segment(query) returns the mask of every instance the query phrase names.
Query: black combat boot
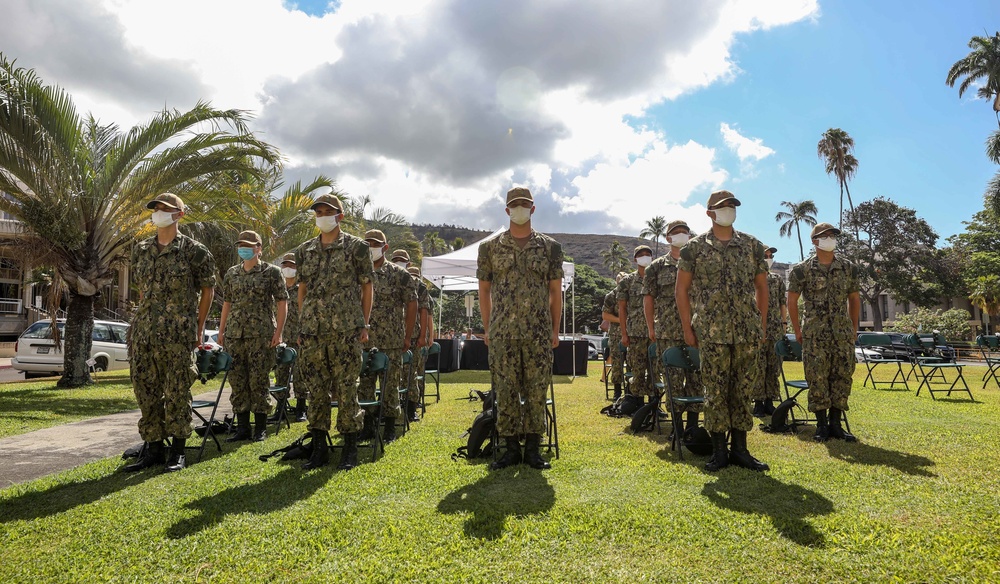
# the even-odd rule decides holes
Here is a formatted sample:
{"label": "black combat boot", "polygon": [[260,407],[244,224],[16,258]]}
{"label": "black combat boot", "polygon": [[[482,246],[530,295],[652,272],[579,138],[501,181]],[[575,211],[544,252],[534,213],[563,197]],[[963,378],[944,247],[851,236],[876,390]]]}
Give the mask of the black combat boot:
{"label": "black combat boot", "polygon": [[766,416],[771,416],[775,412],[775,408],[773,400],[769,399],[764,401],[765,411]]}
{"label": "black combat boot", "polygon": [[623,392],[622,391],[621,384],[619,383],[615,383],[614,388],[613,401],[616,401],[621,398]]}
{"label": "black combat boot", "polygon": [[507,437],[504,439],[505,445],[505,452],[500,458],[490,463],[490,470],[498,470],[522,463],[521,445],[517,437]]}
{"label": "black combat boot", "polygon": [[852,434],[844,429],[841,425],[842,414],[842,410],[835,408],[831,408],[829,411],[829,437],[846,441],[847,442],[856,442],[857,438]]}
{"label": "black combat boot", "polygon": [[347,433],[343,435],[344,439],[344,444],[341,455],[341,460],[337,468],[340,470],[350,470],[358,465],[358,433]]}
{"label": "black combat boot", "polygon": [[172,440],[170,454],[166,462],[165,469],[168,473],[182,470],[186,467],[185,451],[186,439],[175,437]]}
{"label": "black combat boot", "polygon": [[829,427],[827,417],[827,410],[817,410],[815,414],[817,421],[817,427],[813,439],[818,442],[826,442],[829,437]]}
{"label": "black combat boot", "polygon": [[230,437],[226,439],[226,442],[234,442],[251,440],[252,434],[250,427],[250,412],[236,413],[237,425],[236,429]]}
{"label": "black combat boot", "polygon": [[267,428],[267,415],[264,413],[254,413],[254,429],[252,439],[253,441],[258,442],[264,441],[267,437],[266,426]]}
{"label": "black combat boot", "polygon": [[749,452],[747,448],[747,432],[741,430],[731,429],[732,445],[729,455],[729,462],[736,466],[759,472],[769,470],[769,466],[753,457]]}
{"label": "black combat boot", "polygon": [[527,434],[526,439],[523,461],[533,469],[544,470],[551,468],[551,464],[542,457],[540,453],[540,448],[541,436],[538,434]]}
{"label": "black combat boot", "polygon": [[397,439],[395,424],[395,418],[383,417],[383,424],[384,426],[382,439],[384,444],[389,444],[393,442]]}
{"label": "black combat boot", "polygon": [[421,417],[417,412],[420,404],[416,401],[408,400],[407,405],[407,415],[410,422],[417,422],[421,421]]}
{"label": "black combat boot", "polygon": [[297,398],[294,410],[294,422],[306,422],[307,420],[306,400],[301,398]]}
{"label": "black combat boot", "polygon": [[302,465],[302,469],[307,471],[324,466],[329,463],[330,458],[327,439],[327,432],[322,430],[312,429],[310,432],[312,439],[312,452],[309,460]]}
{"label": "black combat boot", "polygon": [[754,400],[754,407],[752,412],[752,416],[758,418],[762,418],[767,415],[766,411],[765,400]]}
{"label": "black combat boot", "polygon": [[727,438],[725,432],[711,432],[711,437],[713,448],[713,454],[706,463],[705,470],[711,472],[715,472],[729,465],[729,456],[727,446]]}
{"label": "black combat boot", "polygon": [[363,428],[356,438],[360,441],[365,442],[375,439],[377,432],[377,419],[374,413],[365,412],[363,423]]}
{"label": "black combat boot", "polygon": [[129,472],[135,472],[165,463],[165,454],[163,441],[156,441],[147,443],[140,456],[134,463],[124,466],[122,471]]}

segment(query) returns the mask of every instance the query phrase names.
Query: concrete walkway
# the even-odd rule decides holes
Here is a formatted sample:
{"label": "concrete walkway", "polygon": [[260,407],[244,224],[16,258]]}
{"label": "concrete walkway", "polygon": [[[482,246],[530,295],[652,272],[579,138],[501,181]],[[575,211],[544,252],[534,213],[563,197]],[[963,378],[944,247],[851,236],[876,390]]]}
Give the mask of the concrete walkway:
{"label": "concrete walkway", "polygon": [[[127,449],[142,442],[136,427],[141,414],[138,409],[43,429],[6,438],[0,439],[0,488],[61,472],[83,464],[112,456],[119,456]],[[227,385],[215,418],[220,419],[232,412],[229,400],[229,389]],[[215,390],[196,395],[195,399],[213,400],[219,391],[217,385]],[[214,448],[214,444],[207,444],[206,448]],[[195,426],[201,422],[195,418]]]}

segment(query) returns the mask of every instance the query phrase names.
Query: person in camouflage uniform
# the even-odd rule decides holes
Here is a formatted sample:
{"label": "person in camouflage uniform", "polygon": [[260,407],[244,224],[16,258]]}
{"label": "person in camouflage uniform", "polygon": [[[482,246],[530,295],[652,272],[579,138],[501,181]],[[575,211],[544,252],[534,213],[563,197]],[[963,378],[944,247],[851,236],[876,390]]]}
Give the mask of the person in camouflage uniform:
{"label": "person in camouflage uniform", "polygon": [[[655,342],[659,356],[669,348],[685,345],[683,331],[676,303],[675,288],[680,251],[689,239],[690,229],[684,221],[678,220],[668,223],[666,236],[670,244],[670,250],[668,254],[654,260],[646,271],[642,287],[645,323],[649,341]],[[703,396],[703,392],[698,371],[686,371],[673,368],[665,372],[661,359],[650,364],[654,379],[660,379],[664,374],[669,375],[673,395],[677,397]],[[701,407],[697,403],[680,407],[680,411],[686,412],[686,425],[685,432],[690,433],[697,427]],[[681,437],[681,420],[674,420],[675,435]]]}
{"label": "person in camouflage uniform", "polygon": [[[750,392],[757,382],[760,352],[764,337],[768,304],[765,253],[764,246],[755,238],[732,228],[739,202],[730,191],[717,191],[710,195],[706,212],[713,221],[712,229],[693,238],[681,249],[677,275],[676,298],[686,344],[700,348],[702,382],[705,395],[705,425],[712,437],[713,455],[706,464],[705,469],[713,473],[731,463],[756,471],[768,470],[768,466],[752,456],[747,449],[746,437],[753,424],[750,407]],[[731,433],[732,445],[727,450],[726,431]]]}
{"label": "person in camouflage uniform", "polygon": [[[489,362],[497,403],[497,433],[505,442],[505,453],[489,467],[496,470],[524,462],[536,469],[547,469],[551,466],[540,454],[541,434],[546,431],[545,409],[546,395],[552,378],[553,350],[559,343],[558,329],[562,302],[563,254],[561,245],[551,238],[532,230],[531,215],[534,211],[533,197],[527,188],[516,187],[506,194],[506,210],[510,218],[509,229],[497,237],[484,242],[479,246],[477,274],[485,342],[489,348]],[[523,459],[519,436],[526,435]]]}
{"label": "person in camouflage uniform", "polygon": [[751,397],[754,401],[753,417],[765,417],[774,414],[774,400],[780,400],[779,378],[781,373],[782,361],[775,348],[775,344],[784,338],[787,320],[786,287],[784,280],[781,276],[770,271],[777,248],[771,246],[765,250],[765,260],[768,266],[768,298],[767,325],[764,344],[761,349],[761,373],[758,384],[754,388]]}
{"label": "person in camouflage uniform", "polygon": [[[186,211],[182,199],[171,193],[163,193],[148,203],[146,208],[154,210],[152,220],[157,229],[155,235],[136,244],[132,251],[130,265],[132,284],[139,294],[139,302],[129,327],[128,348],[132,384],[141,413],[137,429],[147,445],[137,461],[124,467],[124,471],[137,471],[166,462],[166,471],[178,471],[185,467],[185,443],[191,432],[191,386],[198,374],[193,351],[202,341],[205,322],[213,298],[216,281],[214,258],[205,246],[178,232],[177,223]],[[163,440],[172,436],[170,458],[166,457]]]}
{"label": "person in camouflage uniform", "polygon": [[[847,411],[855,367],[854,342],[859,323],[860,304],[858,267],[854,264],[835,255],[836,236],[842,232],[829,223],[820,223],[812,228],[811,237],[816,253],[793,267],[790,273],[787,302],[796,338],[802,344],[803,364],[808,385],[808,409],[816,415],[817,427],[814,439],[823,443],[830,437],[852,442],[857,439],[841,427],[842,413]],[[797,303],[801,294],[804,301],[804,323],[800,326]]]}
{"label": "person in camouflage uniform", "polygon": [[624,319],[620,319],[622,343],[627,349],[626,360],[632,377],[629,386],[630,394],[638,397],[647,396],[650,403],[654,400],[654,386],[648,356],[649,341],[645,333],[646,328],[643,304],[643,285],[646,269],[652,263],[652,249],[645,245],[640,245],[634,249],[633,260],[638,270],[629,274],[621,280],[616,290],[619,309],[619,315],[625,315]]}
{"label": "person in camouflage uniform", "polygon": [[294,250],[299,279],[300,351],[296,366],[297,378],[309,397],[307,417],[313,445],[312,456],[303,466],[306,471],[329,463],[327,440],[331,425],[331,401],[338,402],[337,430],[345,437],[339,469],[348,470],[357,466],[357,437],[363,426],[363,413],[358,402],[357,383],[362,361],[362,344],[368,342],[368,321],[372,306],[372,264],[368,246],[362,239],[341,231],[339,224],[343,217],[342,204],[337,196],[326,194],[318,197],[312,207],[321,235],[304,243]]}
{"label": "person in camouflage uniform", "polygon": [[[299,335],[298,294],[297,272],[294,253],[287,253],[282,257],[281,270],[289,300],[287,304],[285,324],[282,335],[286,343],[294,347],[297,343]],[[306,413],[307,396],[301,386],[296,387],[292,374],[294,363],[276,364],[275,373],[275,385],[288,387],[295,398],[294,417],[295,422],[307,422]],[[277,414],[270,421],[277,421]]]}
{"label": "person in camouflage uniform", "polygon": [[609,321],[608,338],[608,345],[606,359],[611,358],[611,365],[610,369],[611,381],[614,387],[614,394],[613,398],[616,402],[621,396],[624,377],[622,353],[620,347],[622,341],[619,310],[617,296],[617,286],[628,273],[620,271],[615,278],[616,288],[605,295],[602,311],[602,319]]}
{"label": "person in camouflage uniform", "polygon": [[[401,413],[398,390],[401,386],[403,353],[409,350],[417,311],[416,283],[407,271],[386,260],[385,254],[389,247],[383,231],[373,229],[366,232],[365,239],[369,249],[374,268],[372,276],[373,298],[368,342],[364,346],[364,350],[377,349],[388,356],[388,368],[386,374],[386,386],[382,388],[382,408],[384,429],[383,442],[387,444],[396,440],[395,428],[396,420]],[[365,401],[375,400],[376,380],[374,375],[361,376],[358,395]],[[366,413],[364,433],[360,436],[360,440],[373,439],[378,426],[374,410]]]}
{"label": "person in camouflage uniform", "polygon": [[[275,365],[275,347],[281,342],[288,296],[279,267],[259,260],[263,241],[255,231],[243,231],[238,235],[237,248],[241,262],[229,268],[224,276],[222,288],[223,301],[218,337],[218,341],[234,359],[228,377],[231,388],[230,402],[237,420],[237,429],[227,442],[250,440],[259,441],[266,439],[266,427],[270,404],[268,391],[270,371]],[[254,428],[251,434],[250,413],[254,414]]]}
{"label": "person in camouflage uniform", "polygon": [[433,342],[433,302],[426,284],[421,277],[419,267],[409,265],[409,256],[406,250],[401,249],[393,251],[393,262],[399,265],[406,265],[408,273],[413,277],[417,285],[417,292],[418,312],[411,344],[412,355],[407,382],[408,393],[407,398],[407,414],[411,422],[421,421],[421,417],[417,413],[417,408],[425,408],[423,387],[426,361],[426,352]]}

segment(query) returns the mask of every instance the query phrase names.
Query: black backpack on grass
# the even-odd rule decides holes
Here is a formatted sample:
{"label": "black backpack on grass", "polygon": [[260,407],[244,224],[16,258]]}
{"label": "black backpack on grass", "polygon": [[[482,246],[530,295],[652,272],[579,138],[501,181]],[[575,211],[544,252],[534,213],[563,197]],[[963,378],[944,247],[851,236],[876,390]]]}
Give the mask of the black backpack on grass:
{"label": "black backpack on grass", "polygon": [[[471,426],[463,436],[467,438],[467,445],[459,448],[452,455],[452,460],[485,458],[493,455],[494,445],[491,438],[495,428],[495,391],[483,392],[474,390],[483,403],[483,410],[476,417]],[[471,393],[469,399],[475,399]]]}
{"label": "black backpack on grass", "polygon": [[312,438],[311,434],[307,433],[290,444],[282,448],[276,450],[266,455],[260,455],[259,460],[266,462],[277,455],[282,454],[281,461],[306,459],[310,458],[313,449]]}

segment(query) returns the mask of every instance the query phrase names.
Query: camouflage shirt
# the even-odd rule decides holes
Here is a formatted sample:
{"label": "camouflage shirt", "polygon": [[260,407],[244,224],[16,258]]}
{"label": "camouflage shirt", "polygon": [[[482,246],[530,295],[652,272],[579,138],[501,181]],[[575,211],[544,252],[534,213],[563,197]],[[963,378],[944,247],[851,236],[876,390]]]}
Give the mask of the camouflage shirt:
{"label": "camouflage shirt", "polygon": [[427,286],[421,278],[416,276],[412,276],[416,284],[417,290],[417,314],[414,325],[412,340],[418,339],[422,330],[420,313],[422,309],[432,310],[431,298]]}
{"label": "camouflage shirt", "polygon": [[299,335],[299,315],[297,297],[298,299],[298,284],[297,282],[290,287],[286,288],[287,295],[286,318],[283,333],[283,338],[286,343],[293,344],[296,342]]}
{"label": "camouflage shirt", "polygon": [[646,270],[642,294],[653,297],[654,307],[654,328],[655,336],[659,339],[665,339],[678,340],[683,339],[683,331],[676,304],[675,293],[678,260],[669,255],[665,255],[653,261]]}
{"label": "camouflage shirt", "polygon": [[825,267],[820,264],[817,257],[813,255],[793,267],[789,276],[789,291],[801,294],[804,303],[802,335],[815,340],[841,340],[853,342],[856,333],[849,313],[848,298],[850,294],[859,291],[859,279],[857,265],[836,256],[829,267]]}
{"label": "camouflage shirt", "polygon": [[373,298],[370,318],[369,347],[376,347],[382,349],[402,349],[404,344],[405,324],[405,310],[408,303],[417,299],[416,284],[412,276],[405,270],[388,261],[384,261],[381,267],[373,271]]}
{"label": "camouflage shirt", "polygon": [[492,309],[488,334],[490,338],[509,340],[531,340],[539,342],[550,342],[553,330],[549,299],[549,283],[554,280],[561,280],[563,276],[563,252],[560,244],[551,238],[533,230],[523,250],[518,246],[508,231],[495,238],[481,244],[478,251],[477,279],[491,283]]}
{"label": "camouflage shirt", "polygon": [[225,337],[234,339],[245,338],[272,338],[276,328],[275,303],[281,300],[287,300],[288,296],[279,268],[275,265],[260,261],[247,272],[244,268],[242,262],[229,268],[223,279],[222,292],[223,300],[231,304],[226,324]]}
{"label": "camouflage shirt", "polygon": [[335,242],[324,246],[318,237],[304,243],[295,250],[295,256],[299,283],[306,285],[306,293],[300,314],[300,335],[327,336],[352,333],[365,325],[361,301],[361,286],[371,281],[373,267],[368,246],[361,238],[342,232]]}
{"label": "camouflage shirt", "polygon": [[727,242],[719,241],[710,230],[693,238],[682,249],[677,269],[692,273],[692,281],[689,293],[691,300],[692,326],[700,342],[727,344],[758,343],[762,339],[761,318],[755,299],[755,276],[768,273],[764,246],[753,236],[734,230],[732,239]]}
{"label": "camouflage shirt", "polygon": [[629,274],[620,281],[616,290],[617,300],[626,302],[626,313],[625,318],[626,330],[630,338],[647,338],[647,331],[643,305],[643,278],[637,271]]}
{"label": "camouflage shirt", "polygon": [[137,243],[133,249],[130,262],[132,286],[141,293],[141,299],[131,322],[129,333],[131,342],[196,345],[198,332],[198,309],[201,288],[214,288],[216,281],[214,258],[206,247],[185,235],[179,234],[162,251],[158,250],[156,236]]}
{"label": "camouflage shirt", "polygon": [[[617,293],[615,289],[605,295],[602,312],[607,312],[617,317],[618,313]],[[608,331],[609,343],[612,346],[621,340],[621,333],[620,324],[615,322],[610,322]]]}
{"label": "camouflage shirt", "polygon": [[780,308],[787,305],[787,294],[785,282],[780,275],[768,272],[768,289],[769,293],[768,300],[767,327],[767,339],[771,341],[776,341],[781,339],[786,333],[786,328],[782,320]]}

